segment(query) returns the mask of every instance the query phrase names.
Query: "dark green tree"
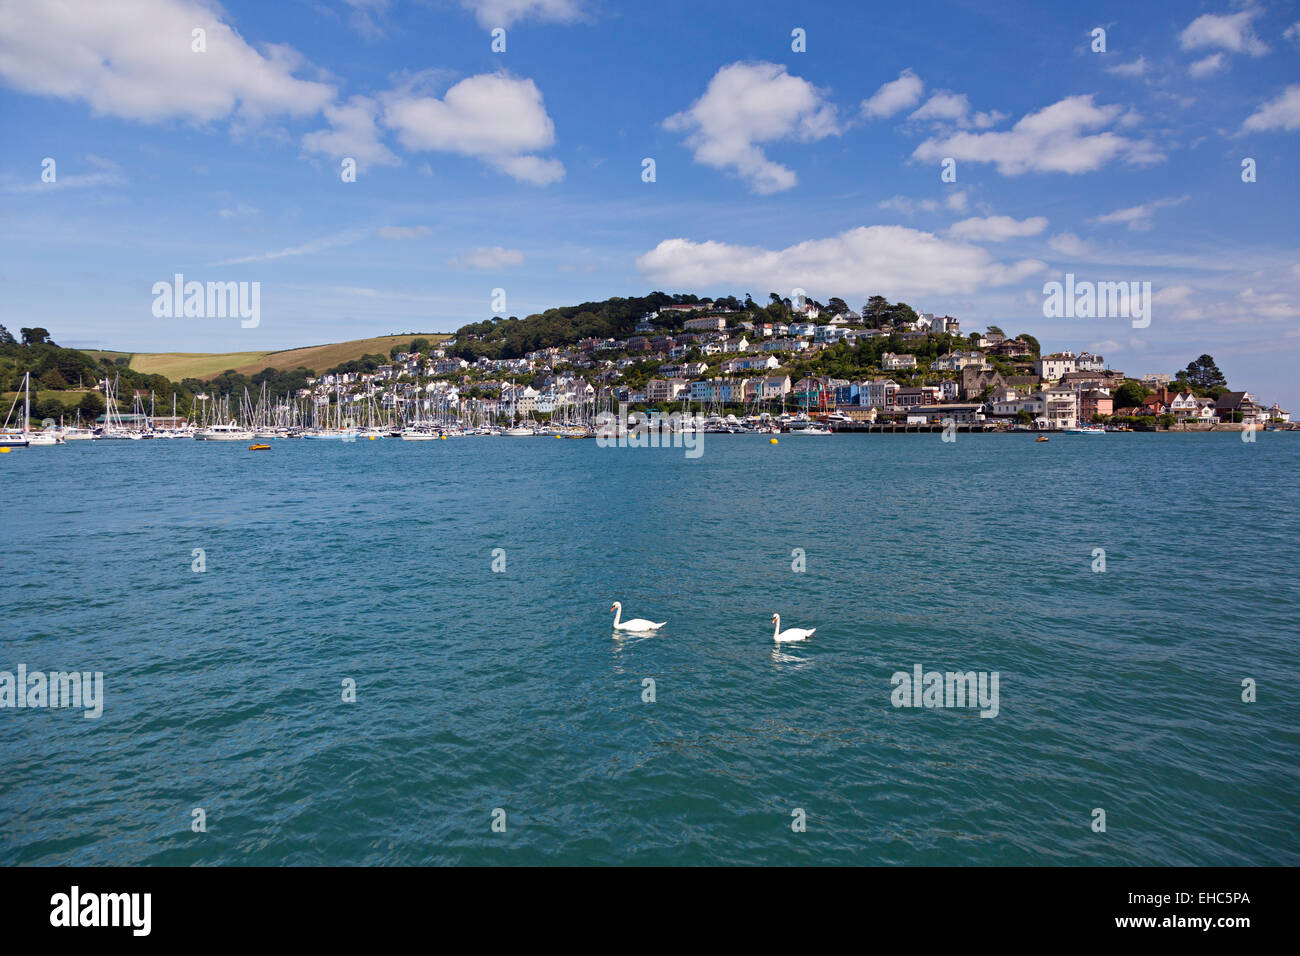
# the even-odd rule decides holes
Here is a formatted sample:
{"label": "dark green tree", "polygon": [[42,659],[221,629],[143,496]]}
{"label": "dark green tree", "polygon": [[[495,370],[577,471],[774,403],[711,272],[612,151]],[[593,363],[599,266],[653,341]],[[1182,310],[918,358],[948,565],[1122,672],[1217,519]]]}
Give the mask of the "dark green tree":
{"label": "dark green tree", "polygon": [[1114,391],[1114,405],[1116,409],[1134,407],[1138,406],[1147,396],[1148,392],[1138,381],[1127,379]]}
{"label": "dark green tree", "polygon": [[1192,388],[1204,393],[1217,392],[1224,390],[1227,386],[1226,379],[1211,356],[1206,353],[1187,365],[1184,372],[1179,374],[1178,378],[1185,379]]}

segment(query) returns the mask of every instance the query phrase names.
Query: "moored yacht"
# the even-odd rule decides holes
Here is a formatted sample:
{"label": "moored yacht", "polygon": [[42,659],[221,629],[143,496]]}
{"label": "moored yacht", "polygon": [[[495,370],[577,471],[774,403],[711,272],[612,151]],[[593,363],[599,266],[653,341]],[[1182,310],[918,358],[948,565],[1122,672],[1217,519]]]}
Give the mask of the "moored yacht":
{"label": "moored yacht", "polygon": [[197,430],[194,435],[195,440],[216,441],[235,441],[240,442],[253,440],[254,434],[251,430],[245,429],[233,421],[226,424],[214,424]]}

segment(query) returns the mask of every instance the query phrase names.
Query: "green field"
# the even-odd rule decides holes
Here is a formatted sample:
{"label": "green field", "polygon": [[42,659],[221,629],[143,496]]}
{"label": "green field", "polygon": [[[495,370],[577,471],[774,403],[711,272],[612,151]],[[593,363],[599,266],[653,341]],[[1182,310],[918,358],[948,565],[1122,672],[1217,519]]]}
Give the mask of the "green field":
{"label": "green field", "polygon": [[[75,408],[82,400],[89,390],[51,390],[41,389],[32,391],[31,400],[34,406],[37,402],[44,402],[54,399],[62,403],[65,408]],[[12,406],[15,410],[15,415],[21,420],[23,392],[9,392],[0,394],[0,424]],[[15,398],[18,403],[14,406]]]}
{"label": "green field", "polygon": [[386,357],[395,345],[408,345],[414,338],[425,338],[434,343],[447,339],[449,335],[436,333],[413,333],[395,336],[383,336],[286,350],[219,353],[129,353],[105,351],[87,351],[94,356],[115,359],[129,356],[129,368],[147,374],[160,374],[176,382],[189,378],[207,379],[231,369],[242,374],[251,375],[270,367],[284,372],[303,366],[319,373],[343,363],[358,359],[367,354],[380,354]]}

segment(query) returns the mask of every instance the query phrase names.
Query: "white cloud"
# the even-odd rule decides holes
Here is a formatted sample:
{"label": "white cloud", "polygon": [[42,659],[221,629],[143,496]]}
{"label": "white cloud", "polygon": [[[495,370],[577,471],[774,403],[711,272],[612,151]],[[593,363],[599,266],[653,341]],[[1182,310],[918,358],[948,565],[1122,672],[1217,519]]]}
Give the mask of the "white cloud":
{"label": "white cloud", "polygon": [[361,167],[368,165],[401,165],[401,160],[381,141],[376,121],[379,106],[374,99],[359,95],[351,97],[346,103],[333,104],[324,108],[324,113],[332,128],[313,132],[303,136],[303,147],[306,151],[336,158],[354,158]]}
{"label": "white cloud", "polygon": [[1029,172],[1062,172],[1073,174],[1093,171],[1120,157],[1129,163],[1148,163],[1164,158],[1148,143],[1131,139],[1105,128],[1117,124],[1125,113],[1120,106],[1097,106],[1091,94],[1070,97],[1021,118],[1009,131],[961,132],[931,138],[921,143],[912,154],[916,160],[938,162],[949,156],[960,161],[994,163],[1002,175],[1013,176]]}
{"label": "white cloud", "polygon": [[1243,129],[1250,131],[1264,131],[1278,129],[1293,131],[1300,128],[1300,85],[1291,85],[1274,99],[1263,104],[1249,117],[1243,122]]}
{"label": "white cloud", "polygon": [[1226,63],[1226,55],[1220,52],[1211,54],[1191,64],[1188,69],[1189,75],[1198,78],[1213,74],[1222,68]]}
{"label": "white cloud", "polygon": [[1179,34],[1180,44],[1183,50],[1217,48],[1236,53],[1247,53],[1255,57],[1265,55],[1270,49],[1255,35],[1252,21],[1263,12],[1257,7],[1251,6],[1238,13],[1221,15],[1207,14],[1197,18]]}
{"label": "white cloud", "polygon": [[[204,123],[236,116],[245,121],[257,121],[269,115],[311,115],[335,98],[330,85],[294,76],[306,63],[288,46],[266,44],[255,50],[232,27],[222,21],[219,8],[198,0],[133,0],[129,3],[103,3],[96,0],[70,0],[58,3],[0,1],[0,79],[21,92],[87,102],[94,113],[148,122],[176,119]],[[191,30],[206,29],[206,53],[191,50]]]}
{"label": "white cloud", "polygon": [[474,14],[479,25],[487,29],[510,26],[518,20],[531,19],[546,22],[567,22],[581,18],[583,14],[581,4],[575,0],[461,0],[461,5]]}
{"label": "white cloud", "polygon": [[840,133],[835,107],[824,100],[822,92],[804,79],[790,75],[784,66],[772,63],[737,63],[722,67],[711,80],[704,94],[687,109],[664,120],[664,127],[672,131],[687,132],[686,144],[694,150],[694,159],[699,163],[737,173],[755,193],[768,194],[792,188],[799,181],[794,171],[767,158],[759,144],[788,140],[813,141]]}
{"label": "white cloud", "polygon": [[1300,44],[1300,20],[1287,27],[1283,34],[1284,38],[1296,44]]}
{"label": "white cloud", "polygon": [[1009,239],[1039,235],[1047,228],[1048,220],[1041,216],[1018,220],[1008,216],[971,217],[956,223],[947,231],[950,238],[973,241],[1004,241]]}
{"label": "white cloud", "polygon": [[910,121],[945,121],[954,122],[964,119],[970,110],[969,98],[964,94],[957,94],[947,91],[940,91],[931,95],[924,104],[909,116]]}
{"label": "white cloud", "polygon": [[922,80],[910,69],[904,69],[897,79],[884,84],[870,97],[862,101],[861,108],[863,115],[871,119],[878,119],[890,117],[903,110],[912,108],[919,102],[924,88]]}
{"label": "white cloud", "polygon": [[1148,231],[1152,225],[1152,218],[1156,210],[1180,205],[1191,197],[1185,195],[1180,197],[1155,200],[1151,202],[1122,209],[1096,217],[1090,221],[1102,224],[1124,223],[1133,231]]}
{"label": "white cloud", "polygon": [[1300,317],[1300,309],[1293,305],[1290,296],[1284,292],[1258,292],[1253,288],[1246,288],[1237,298],[1251,310],[1252,315],[1261,316],[1266,319],[1285,320]]}
{"label": "white cloud", "polygon": [[379,22],[388,7],[389,0],[343,0],[354,11],[349,23],[352,28],[367,38],[372,39],[383,36],[384,32]]}
{"label": "white cloud", "polygon": [[528,155],[491,158],[490,163],[518,180],[538,185],[547,185],[562,180],[565,174],[564,167],[559,160]]}
{"label": "white cloud", "polygon": [[1141,77],[1147,72],[1148,64],[1144,56],[1140,56],[1135,60],[1128,63],[1120,63],[1104,66],[1102,70],[1111,74],[1132,77]]}
{"label": "white cloud", "polygon": [[246,203],[240,202],[232,208],[223,208],[218,211],[219,218],[228,219],[257,215],[260,211],[256,208]]}
{"label": "white cloud", "polygon": [[852,229],[830,238],[806,241],[780,250],[741,246],[717,241],[698,242],[681,238],[665,240],[637,260],[639,269],[654,280],[681,287],[704,287],[716,285],[749,285],[767,288],[806,288],[839,295],[887,294],[891,296],[968,293],[982,287],[1013,284],[1047,268],[1044,263],[1032,259],[1008,264],[997,261],[983,247],[945,239],[907,227],[879,225]]}
{"label": "white cloud", "polygon": [[1090,244],[1073,233],[1065,232],[1053,236],[1048,239],[1048,246],[1054,251],[1069,257],[1079,257],[1088,255],[1093,251]]}
{"label": "white cloud", "polygon": [[283,258],[303,256],[354,243],[363,237],[363,233],[353,230],[346,232],[310,241],[306,243],[269,252],[234,258],[213,263],[214,266],[221,266],[271,261]]}
{"label": "white cloud", "polygon": [[942,209],[963,213],[968,207],[968,196],[964,190],[950,189],[943,200],[929,199],[915,200],[899,195],[889,198],[878,203],[879,208],[899,212],[910,216],[918,212],[936,212]]}
{"label": "white cloud", "polygon": [[938,126],[951,125],[962,128],[988,129],[1006,118],[1006,114],[996,110],[972,113],[968,97],[964,95],[942,90],[936,92],[919,108],[908,117],[909,122],[928,122]]}
{"label": "white cloud", "polygon": [[114,161],[92,154],[87,154],[84,158],[85,163],[96,170],[92,172],[66,172],[67,166],[60,164],[55,166],[56,178],[54,182],[47,182],[40,180],[4,186],[0,191],[8,193],[38,193],[59,190],[92,188],[104,186],[115,186],[124,184],[126,180],[119,165]]}
{"label": "white cloud", "polygon": [[432,230],[426,226],[415,226],[411,227],[401,226],[383,226],[376,230],[376,235],[380,238],[395,240],[403,240],[424,238],[432,235]]}
{"label": "white cloud", "polygon": [[515,78],[503,72],[468,77],[449,88],[443,98],[419,95],[407,89],[384,95],[384,123],[397,131],[399,141],[409,150],[449,152],[477,158],[519,180],[543,186],[563,178],[564,166],[557,160],[530,155],[555,144],[554,125],[545,108],[542,95],[532,80]]}
{"label": "white cloud", "polygon": [[526,259],[521,251],[496,246],[475,248],[455,258],[449,260],[448,264],[454,268],[467,268],[493,270],[521,265]]}

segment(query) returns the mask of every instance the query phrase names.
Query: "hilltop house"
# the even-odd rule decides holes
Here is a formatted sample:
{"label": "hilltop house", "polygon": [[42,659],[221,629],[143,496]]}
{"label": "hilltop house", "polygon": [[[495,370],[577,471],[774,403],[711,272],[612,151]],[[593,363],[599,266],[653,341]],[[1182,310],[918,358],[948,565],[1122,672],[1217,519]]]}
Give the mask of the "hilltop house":
{"label": "hilltop house", "polygon": [[1058,381],[1067,373],[1078,371],[1075,356],[1071,352],[1063,352],[1041,357],[1035,362],[1035,372],[1041,378],[1048,381]]}
{"label": "hilltop house", "polygon": [[725,317],[717,316],[706,316],[686,320],[683,324],[683,328],[687,330],[708,331],[724,332],[726,328],[726,321]]}
{"label": "hilltop house", "polygon": [[725,374],[732,374],[745,371],[764,370],[773,370],[779,367],[780,363],[775,356],[770,354],[764,357],[751,356],[728,359],[721,364],[721,371]]}

